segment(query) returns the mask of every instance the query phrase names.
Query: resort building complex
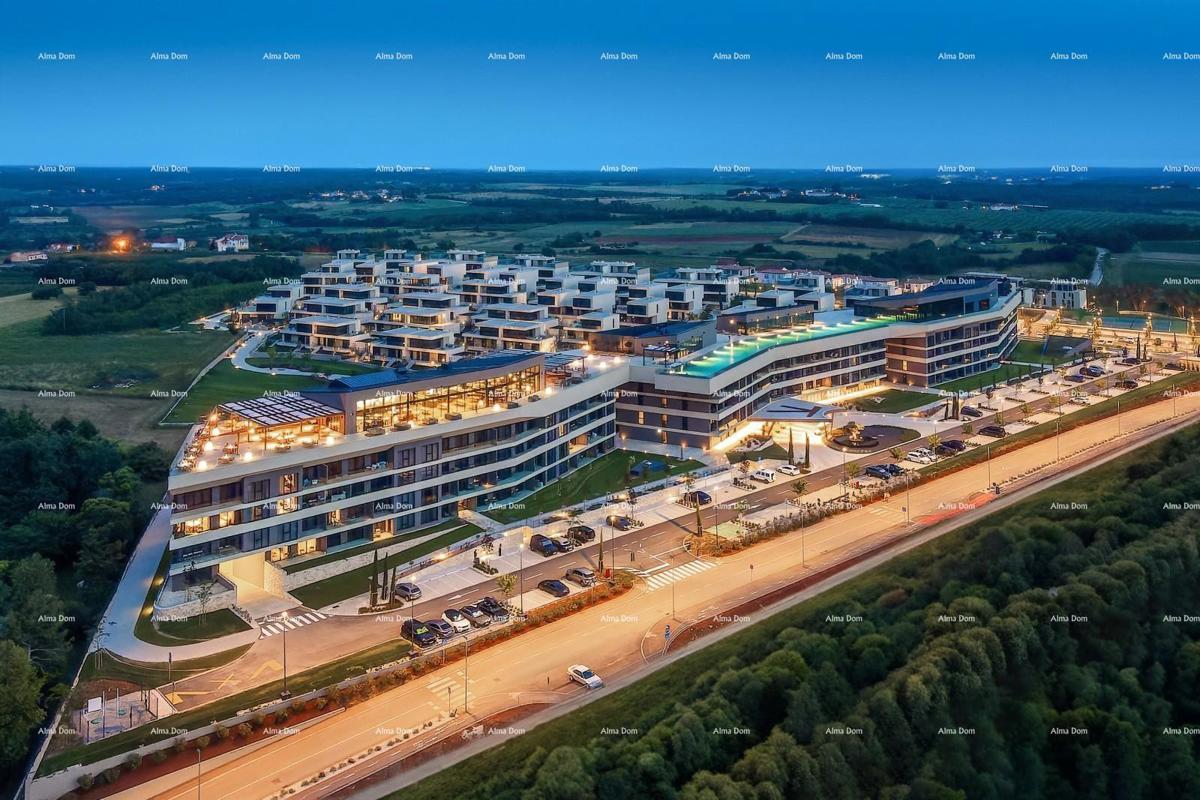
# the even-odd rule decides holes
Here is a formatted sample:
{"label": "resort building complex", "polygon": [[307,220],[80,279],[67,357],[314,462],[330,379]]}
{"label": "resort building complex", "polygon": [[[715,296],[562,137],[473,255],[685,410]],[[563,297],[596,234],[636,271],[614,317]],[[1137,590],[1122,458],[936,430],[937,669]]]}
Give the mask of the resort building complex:
{"label": "resort building complex", "polygon": [[[940,282],[916,293],[872,292],[853,295],[845,307],[835,308],[832,295],[797,282],[744,297],[737,287],[744,278],[726,267],[686,271],[684,282],[650,281],[646,272],[624,262],[597,262],[577,272],[547,257],[525,256],[509,265],[475,251],[452,251],[442,260],[390,251],[380,260],[347,251],[293,285],[273,287],[238,311],[242,319],[279,326],[279,343],[376,362],[378,371],[334,379],[317,389],[220,404],[196,424],[170,475],[172,542],[167,593],[180,592],[196,579],[233,579],[268,588],[285,580],[282,568],[293,562],[439,526],[461,515],[512,504],[616,447],[708,451],[738,436],[773,403],[789,398],[825,403],[887,384],[924,388],[937,394],[937,385],[992,369],[1014,348],[1021,291],[1004,277]],[[684,320],[672,321],[673,302],[703,303]],[[671,299],[681,287],[691,300]]]}

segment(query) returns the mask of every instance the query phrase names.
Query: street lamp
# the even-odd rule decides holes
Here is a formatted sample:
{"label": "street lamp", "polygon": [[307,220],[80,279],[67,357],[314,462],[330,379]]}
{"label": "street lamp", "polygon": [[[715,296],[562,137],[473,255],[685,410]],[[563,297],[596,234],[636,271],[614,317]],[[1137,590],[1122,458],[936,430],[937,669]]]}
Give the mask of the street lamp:
{"label": "street lamp", "polygon": [[289,697],[287,686],[287,635],[288,627],[287,622],[289,615],[289,611],[283,611],[279,616],[283,629],[283,686],[282,697]]}
{"label": "street lamp", "polygon": [[201,784],[201,767],[202,751],[198,746],[196,750],[197,756],[197,800],[200,800]]}

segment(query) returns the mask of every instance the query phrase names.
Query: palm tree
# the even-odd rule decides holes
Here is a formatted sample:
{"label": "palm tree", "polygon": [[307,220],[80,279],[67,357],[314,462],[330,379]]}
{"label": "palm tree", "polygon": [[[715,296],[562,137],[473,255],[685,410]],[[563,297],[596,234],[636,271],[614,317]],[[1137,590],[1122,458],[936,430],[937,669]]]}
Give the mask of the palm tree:
{"label": "palm tree", "polygon": [[808,482],[803,478],[799,478],[791,484],[792,491],[799,497],[807,493],[808,489]]}

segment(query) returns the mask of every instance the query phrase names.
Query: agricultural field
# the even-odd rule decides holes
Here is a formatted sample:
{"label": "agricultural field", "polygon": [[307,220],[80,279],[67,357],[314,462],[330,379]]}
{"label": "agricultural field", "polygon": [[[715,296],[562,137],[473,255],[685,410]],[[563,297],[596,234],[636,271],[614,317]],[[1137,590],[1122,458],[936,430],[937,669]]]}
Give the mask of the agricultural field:
{"label": "agricultural field", "polygon": [[793,227],[781,240],[785,245],[793,242],[832,245],[856,245],[871,251],[902,248],[924,240],[930,240],[940,247],[958,240],[957,234],[896,229],[826,225],[810,223]]}
{"label": "agricultural field", "polygon": [[[1183,252],[1159,249],[1159,243],[1142,243],[1134,252],[1114,254],[1106,267],[1104,284],[1108,287],[1143,285],[1159,287],[1169,285],[1167,281],[1180,281],[1188,289],[1187,279],[1194,281],[1200,280],[1200,252]],[[1191,284],[1191,290],[1198,289],[1197,284]]]}
{"label": "agricultural field", "polygon": [[0,337],[0,388],[85,392],[94,386],[105,387],[128,382],[132,384],[112,389],[112,393],[130,397],[148,397],[152,390],[183,390],[200,369],[234,341],[229,333],[210,331],[189,331],[169,332],[150,330],[82,336],[51,336],[43,333],[41,319],[34,319],[7,326]]}

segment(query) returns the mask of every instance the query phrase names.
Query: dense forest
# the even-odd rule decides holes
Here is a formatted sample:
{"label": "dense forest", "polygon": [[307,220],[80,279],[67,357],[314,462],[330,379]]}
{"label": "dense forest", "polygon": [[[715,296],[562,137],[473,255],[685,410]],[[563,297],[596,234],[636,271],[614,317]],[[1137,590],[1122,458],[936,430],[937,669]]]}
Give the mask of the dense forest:
{"label": "dense forest", "polygon": [[[43,270],[42,278],[73,280],[80,288],[80,293],[46,318],[42,329],[49,335],[77,335],[175,326],[241,303],[264,290],[266,282],[288,279],[300,275],[299,263],[289,258],[259,256],[249,261],[221,261],[155,265],[103,262],[51,266]],[[84,291],[98,286],[111,287],[104,291]]]}
{"label": "dense forest", "polygon": [[100,436],[88,421],[73,423],[64,419],[47,426],[27,412],[0,411],[0,464],[4,464],[5,480],[0,485],[0,673],[6,678],[0,686],[0,785],[6,785],[22,766],[34,731],[43,723],[71,680],[82,650],[123,571],[128,555],[150,516],[150,502],[158,500],[167,466],[167,455],[154,444],[122,445]]}
{"label": "dense forest", "polygon": [[[1193,621],[1200,604],[1200,512],[1187,508],[1200,494],[1200,427],[1067,482],[894,560],[838,589],[741,632],[645,679],[659,688],[652,692],[636,685],[405,790],[406,800],[451,796],[497,800],[616,800],[647,797],[693,800],[774,800],[785,797],[895,800],[989,798],[1170,798],[1199,796],[1200,623]],[[639,735],[614,735],[599,724],[637,731]]]}

